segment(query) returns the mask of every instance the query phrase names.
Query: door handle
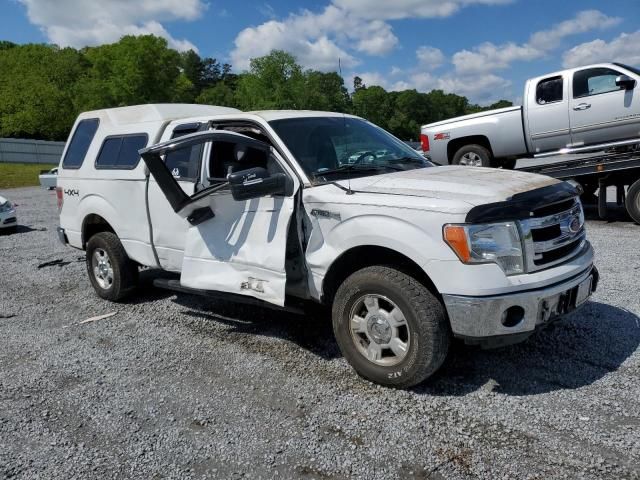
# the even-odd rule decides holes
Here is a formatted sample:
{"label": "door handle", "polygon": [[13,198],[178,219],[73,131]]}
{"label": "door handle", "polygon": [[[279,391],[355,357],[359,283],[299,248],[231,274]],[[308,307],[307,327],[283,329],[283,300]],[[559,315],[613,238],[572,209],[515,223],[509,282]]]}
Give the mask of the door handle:
{"label": "door handle", "polygon": [[591,106],[591,104],[585,103],[581,103],[574,107],[573,108],[574,111],[586,110],[590,108]]}

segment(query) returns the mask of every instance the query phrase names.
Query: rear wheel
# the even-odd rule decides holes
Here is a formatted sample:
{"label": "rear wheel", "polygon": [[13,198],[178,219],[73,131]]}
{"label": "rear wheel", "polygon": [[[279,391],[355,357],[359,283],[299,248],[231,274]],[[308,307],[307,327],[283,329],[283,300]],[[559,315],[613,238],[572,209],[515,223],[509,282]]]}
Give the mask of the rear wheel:
{"label": "rear wheel", "polygon": [[338,344],[345,358],[361,376],[375,383],[398,388],[407,388],[422,382],[434,373],[443,363],[447,354],[450,337],[444,308],[436,297],[423,285],[412,277],[390,267],[376,266],[359,270],[346,279],[336,293],[332,309],[333,327]]}
{"label": "rear wheel", "polygon": [[471,144],[462,147],[456,151],[452,160],[453,165],[481,167],[490,167],[492,163],[492,157],[490,152],[483,146],[475,144]]}
{"label": "rear wheel", "polygon": [[129,259],[123,246],[116,235],[111,232],[101,232],[92,236],[87,244],[86,253],[86,262],[88,274],[95,291],[101,298],[112,301],[119,301],[127,297],[135,288],[138,278],[138,269],[136,264]]}
{"label": "rear wheel", "polygon": [[627,211],[632,218],[636,223],[640,224],[640,180],[638,180],[630,186],[627,192],[625,204]]}

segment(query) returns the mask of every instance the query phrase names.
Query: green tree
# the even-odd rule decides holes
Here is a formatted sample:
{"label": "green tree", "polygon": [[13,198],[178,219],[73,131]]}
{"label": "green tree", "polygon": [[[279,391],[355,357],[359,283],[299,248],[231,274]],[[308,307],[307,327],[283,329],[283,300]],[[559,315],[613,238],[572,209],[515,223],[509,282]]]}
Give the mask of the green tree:
{"label": "green tree", "polygon": [[353,111],[356,115],[363,117],[384,128],[388,128],[388,122],[393,110],[391,97],[381,86],[370,86],[365,88],[361,88],[354,92],[352,97]]}
{"label": "green tree", "polygon": [[343,78],[336,72],[325,73],[313,70],[304,71],[304,94],[300,100],[300,104],[302,109],[344,112],[350,111],[351,103],[349,93],[345,87]]}
{"label": "green tree", "polygon": [[219,82],[212,87],[205,88],[198,96],[195,101],[200,104],[205,104],[232,107],[238,108],[238,104],[236,98],[235,92],[227,82]]}
{"label": "green tree", "polygon": [[245,110],[256,109],[292,109],[301,108],[303,103],[302,98],[304,94],[305,82],[301,67],[296,63],[295,57],[288,53],[280,50],[274,50],[269,55],[252,59],[250,63],[250,71],[239,78],[237,84],[237,97],[239,106]]}
{"label": "green tree", "polygon": [[77,114],[74,104],[74,93],[77,79],[82,77],[86,69],[86,64],[78,51],[71,48],[62,49],[52,45],[28,44],[4,49],[0,49],[0,136],[13,137],[40,138],[54,140],[66,139],[69,130]]}

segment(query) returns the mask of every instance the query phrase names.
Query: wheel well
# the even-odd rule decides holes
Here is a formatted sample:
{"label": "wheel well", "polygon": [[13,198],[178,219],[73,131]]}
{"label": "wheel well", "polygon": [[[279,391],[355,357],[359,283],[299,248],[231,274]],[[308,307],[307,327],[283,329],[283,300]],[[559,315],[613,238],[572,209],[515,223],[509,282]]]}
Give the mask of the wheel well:
{"label": "wheel well", "polygon": [[376,246],[358,246],[350,249],[343,253],[333,262],[323,280],[323,292],[322,301],[327,304],[331,304],[336,291],[346,278],[358,270],[371,266],[381,265],[393,267],[413,277],[427,287],[436,297],[440,298],[440,294],[431,280],[421,267],[408,257],[389,248]]}
{"label": "wheel well", "polygon": [[447,155],[449,163],[451,164],[454,156],[457,151],[461,148],[467,145],[476,144],[480,145],[486,148],[490,153],[493,158],[493,152],[489,140],[486,136],[477,135],[475,136],[469,136],[455,139],[450,141],[447,145]]}
{"label": "wheel well", "polygon": [[110,232],[115,233],[114,229],[111,226],[105,219],[100,216],[96,214],[90,214],[85,217],[83,222],[82,229],[82,240],[83,248],[86,248],[86,244],[92,236],[98,233],[106,231]]}

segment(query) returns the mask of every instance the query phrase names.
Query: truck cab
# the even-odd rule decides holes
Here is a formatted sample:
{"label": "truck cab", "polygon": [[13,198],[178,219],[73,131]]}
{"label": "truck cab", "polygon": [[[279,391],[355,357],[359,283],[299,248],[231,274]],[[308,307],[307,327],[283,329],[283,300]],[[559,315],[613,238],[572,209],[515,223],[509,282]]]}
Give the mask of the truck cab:
{"label": "truck cab", "polygon": [[334,333],[343,355],[362,377],[384,385],[407,388],[426,379],[443,364],[452,336],[487,347],[522,341],[538,329],[585,304],[599,281],[578,195],[574,186],[542,176],[499,170],[434,167],[412,149],[382,129],[358,117],[332,112],[290,111],[241,112],[220,107],[177,105],[147,105],[83,113],[75,124],[59,168],[60,240],[86,252],[87,274],[98,296],[118,302],[134,292],[140,265],[175,273],[174,278],[156,284],[184,293],[225,297],[240,302],[256,302],[271,308],[301,311],[310,304],[324,304],[331,312]]}

